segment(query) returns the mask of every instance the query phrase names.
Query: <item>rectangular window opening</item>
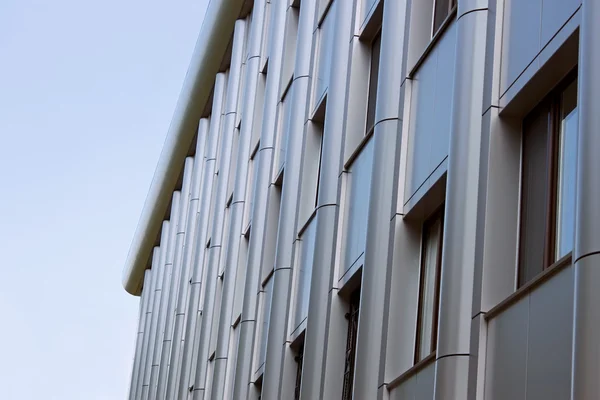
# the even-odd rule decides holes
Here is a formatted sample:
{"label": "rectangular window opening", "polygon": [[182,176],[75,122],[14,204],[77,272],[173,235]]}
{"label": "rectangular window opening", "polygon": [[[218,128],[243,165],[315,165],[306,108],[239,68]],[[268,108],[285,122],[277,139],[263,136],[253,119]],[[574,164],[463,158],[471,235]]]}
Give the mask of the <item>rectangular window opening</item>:
{"label": "rectangular window opening", "polygon": [[303,362],[304,352],[304,342],[299,347],[297,351],[297,355],[295,358],[297,365],[295,384],[294,397],[295,400],[300,400],[301,389],[302,375]]}
{"label": "rectangular window opening", "polygon": [[571,75],[565,82],[561,84],[524,118],[522,128],[522,174],[518,285],[521,287],[570,254],[573,248],[575,209],[575,192],[578,132],[577,79]]}
{"label": "rectangular window opening", "polygon": [[415,364],[423,360],[436,350],[437,340],[437,324],[439,309],[439,300],[441,265],[441,260],[443,244],[443,208],[436,212],[424,223],[422,237],[422,246],[419,291],[419,298],[417,328],[417,339],[415,353]]}
{"label": "rectangular window opening", "polygon": [[441,27],[443,23],[457,5],[457,0],[435,0],[433,16],[432,37],[434,36]]}
{"label": "rectangular window opening", "polygon": [[377,91],[379,68],[381,41],[381,33],[379,32],[372,41],[371,50],[370,72],[369,79],[369,83],[367,105],[366,130],[367,135],[373,131],[375,122],[376,103],[377,97]]}
{"label": "rectangular window opening", "polygon": [[346,344],[345,363],[343,385],[342,400],[352,400],[353,384],[354,373],[358,327],[360,307],[360,288],[357,288],[352,294],[350,298],[349,311],[346,315],[348,322],[347,340]]}

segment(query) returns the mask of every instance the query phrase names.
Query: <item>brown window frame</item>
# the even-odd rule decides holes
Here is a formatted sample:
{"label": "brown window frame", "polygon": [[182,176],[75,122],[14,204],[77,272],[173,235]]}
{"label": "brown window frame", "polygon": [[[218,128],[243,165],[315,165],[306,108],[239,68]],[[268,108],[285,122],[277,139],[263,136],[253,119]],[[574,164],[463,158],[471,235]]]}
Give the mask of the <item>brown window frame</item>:
{"label": "brown window frame", "polygon": [[[414,365],[419,363],[428,358],[437,351],[437,332],[439,313],[439,300],[440,294],[441,272],[442,256],[444,237],[444,207],[442,204],[423,224],[420,264],[419,279],[419,290],[416,335],[414,353]],[[431,346],[431,350],[430,354],[420,355],[420,340],[423,327],[423,311],[425,275],[425,267],[424,263],[426,260],[425,256],[429,237],[429,227],[439,221],[440,225],[440,232],[438,244],[435,275],[434,290],[434,305],[432,319]]]}
{"label": "brown window frame", "polygon": [[543,257],[541,268],[538,273],[528,279],[524,276],[526,269],[523,265],[524,239],[526,231],[526,227],[524,223],[526,210],[525,205],[523,170],[521,170],[521,193],[519,201],[519,231],[518,254],[517,283],[517,289],[522,287],[535,278],[557,265],[562,263],[565,257],[556,258],[557,211],[557,195],[559,168],[559,144],[561,129],[562,94],[577,78],[577,70],[575,69],[568,74],[557,86],[524,117],[521,128],[522,138],[521,156],[523,166],[526,158],[525,149],[523,143],[527,134],[526,130],[526,123],[529,117],[534,117],[540,109],[546,109],[548,121],[547,130],[547,149],[546,160],[547,166],[545,178],[546,187],[545,200],[545,216],[544,220],[545,226]]}
{"label": "brown window frame", "polygon": [[345,316],[348,321],[348,328],[346,345],[344,375],[343,379],[342,400],[352,400],[355,366],[356,349],[357,339],[358,325],[360,314],[360,286],[350,295],[349,311]]}

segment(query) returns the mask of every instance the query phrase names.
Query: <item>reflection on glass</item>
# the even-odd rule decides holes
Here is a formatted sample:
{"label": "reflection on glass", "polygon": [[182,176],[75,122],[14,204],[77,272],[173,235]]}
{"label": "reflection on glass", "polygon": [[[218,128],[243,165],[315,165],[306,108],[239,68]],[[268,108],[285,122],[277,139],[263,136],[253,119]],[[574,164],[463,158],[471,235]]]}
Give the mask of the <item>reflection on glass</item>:
{"label": "reflection on glass", "polygon": [[272,299],[272,295],[273,277],[271,276],[263,287],[264,293],[264,301],[262,321],[262,328],[261,337],[259,358],[258,367],[259,368],[263,365],[266,359],[266,352],[267,340],[271,307]]}
{"label": "reflection on glass", "polygon": [[294,328],[298,327],[307,316],[308,312],[310,289],[313,265],[313,259],[315,244],[315,233],[316,221],[314,218],[302,234],[301,250],[297,283],[297,290],[295,318]]}
{"label": "reflection on glass", "polygon": [[556,252],[555,257],[558,259],[568,254],[573,249],[574,229],[575,195],[576,167],[578,124],[577,93],[577,81],[575,81],[562,93],[561,110],[561,123],[559,141],[557,192],[556,237]]}
{"label": "reflection on glass", "polygon": [[365,134],[369,134],[374,127],[375,119],[376,104],[379,69],[381,42],[381,34],[379,33],[372,42],[371,51],[370,73],[369,80],[369,84],[367,104],[366,129]]}
{"label": "reflection on glass", "polygon": [[279,138],[279,153],[277,167],[276,171],[280,171],[283,167],[285,162],[285,157],[287,141],[287,136],[289,131],[290,125],[291,103],[291,98],[290,93],[291,89],[290,88],[284,97],[281,102],[281,110]]}
{"label": "reflection on glass", "polygon": [[335,17],[335,1],[328,11],[319,29],[319,48],[317,64],[318,64],[315,87],[315,100],[319,101],[324,94],[328,86],[329,72],[331,67],[333,38],[333,29],[332,29]]}
{"label": "reflection on glass", "polygon": [[437,266],[438,260],[439,242],[441,238],[441,219],[438,218],[426,228],[424,235],[424,241],[422,266],[421,299],[419,339],[419,344],[417,358],[417,362],[426,357],[434,350],[432,341],[433,335],[433,326],[435,315],[435,299]]}
{"label": "reflection on glass", "polygon": [[371,175],[373,158],[373,141],[371,140],[365,147],[354,161],[349,169],[349,181],[346,208],[346,220],[347,228],[345,228],[346,239],[344,269],[343,267],[342,274],[352,267],[360,257],[365,249],[371,179]]}

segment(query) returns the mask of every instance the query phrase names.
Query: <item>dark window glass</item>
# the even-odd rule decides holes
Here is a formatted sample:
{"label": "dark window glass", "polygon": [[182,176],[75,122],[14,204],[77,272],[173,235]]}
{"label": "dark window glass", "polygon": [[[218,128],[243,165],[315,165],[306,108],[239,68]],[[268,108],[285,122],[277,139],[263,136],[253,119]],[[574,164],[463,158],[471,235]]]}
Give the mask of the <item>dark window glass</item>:
{"label": "dark window glass", "polygon": [[371,59],[369,83],[367,111],[366,131],[367,135],[374,128],[375,118],[376,103],[379,66],[381,39],[380,33],[378,33],[372,43],[371,50]]}
{"label": "dark window glass", "polygon": [[443,215],[440,210],[424,224],[423,231],[420,279],[419,302],[419,309],[417,325],[417,344],[415,354],[415,363],[419,362],[431,354],[436,348],[437,325],[439,302],[439,284],[441,268],[441,263],[443,227]]}
{"label": "dark window glass", "polygon": [[523,285],[562,258],[569,255],[573,248],[577,141],[578,131],[577,80],[569,79],[567,85],[560,85],[523,120],[521,216],[519,247],[519,286]]}
{"label": "dark window glass", "polygon": [[433,24],[432,35],[435,35],[452,10],[456,5],[456,0],[435,0],[434,13],[434,19]]}
{"label": "dark window glass", "polygon": [[348,320],[348,326],[346,352],[343,387],[342,400],[351,400],[352,398],[354,372],[357,336],[359,315],[360,297],[360,289],[358,289],[351,295],[350,304],[350,310],[346,316]]}
{"label": "dark window glass", "polygon": [[297,369],[295,385],[294,399],[299,400],[300,398],[301,390],[302,372],[303,362],[304,344],[303,344],[299,347],[298,351],[298,355],[296,357]]}
{"label": "dark window glass", "polygon": [[319,157],[318,166],[316,174],[316,189],[315,194],[314,203],[315,209],[318,205],[318,201],[320,182],[320,178],[322,159],[323,142],[323,138],[321,134],[319,146]]}
{"label": "dark window glass", "polygon": [[525,283],[542,271],[545,256],[546,219],[548,194],[549,150],[549,132],[551,113],[550,114],[551,103],[545,103],[538,106],[523,122],[523,150],[522,173],[522,208],[520,248],[524,251],[520,251],[520,282]]}

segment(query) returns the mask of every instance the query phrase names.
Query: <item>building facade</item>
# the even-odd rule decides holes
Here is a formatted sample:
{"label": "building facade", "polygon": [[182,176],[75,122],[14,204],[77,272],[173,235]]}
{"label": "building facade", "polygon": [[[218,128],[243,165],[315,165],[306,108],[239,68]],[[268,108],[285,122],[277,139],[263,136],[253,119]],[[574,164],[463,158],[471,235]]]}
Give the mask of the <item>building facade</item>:
{"label": "building facade", "polygon": [[142,298],[129,399],[366,399],[415,400],[600,399],[600,175],[600,59],[600,0],[211,0],[124,271],[124,289]]}

